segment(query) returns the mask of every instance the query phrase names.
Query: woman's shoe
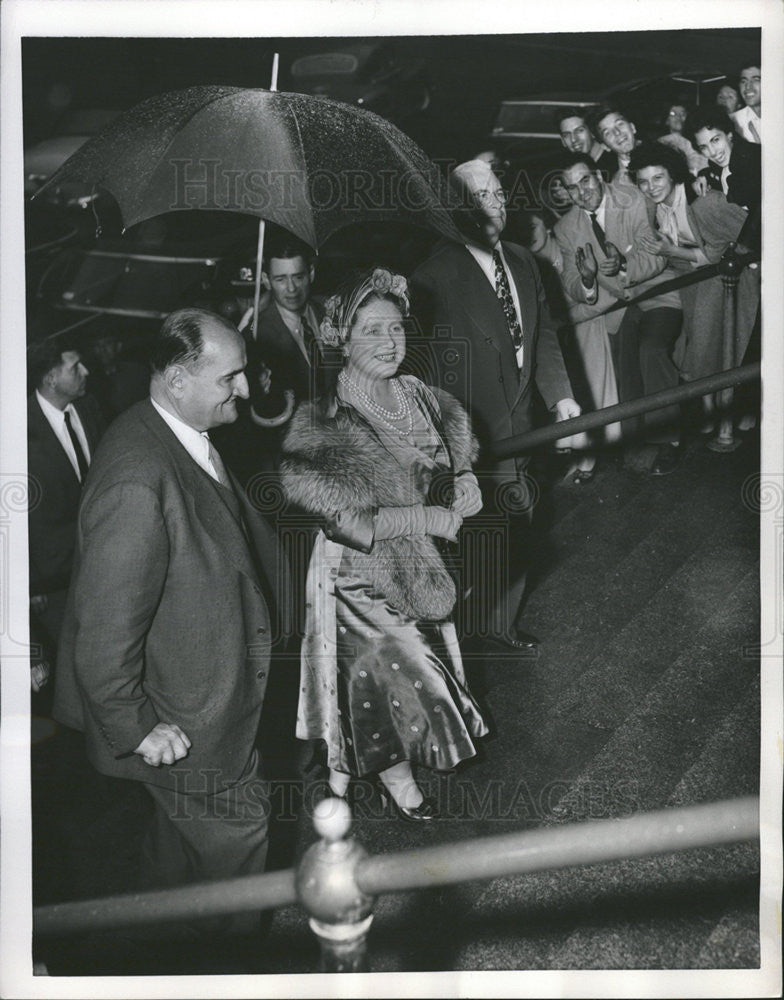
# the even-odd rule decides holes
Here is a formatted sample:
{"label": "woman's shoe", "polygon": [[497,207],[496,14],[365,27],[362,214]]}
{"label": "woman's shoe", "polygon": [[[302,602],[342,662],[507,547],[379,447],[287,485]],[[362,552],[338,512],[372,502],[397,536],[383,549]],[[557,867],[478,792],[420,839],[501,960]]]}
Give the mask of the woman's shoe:
{"label": "woman's shoe", "polygon": [[595,472],[595,468],[589,469],[578,469],[573,473],[572,482],[577,485],[589,482],[594,478]]}
{"label": "woman's shoe", "polygon": [[430,798],[424,798],[418,807],[408,808],[400,805],[390,797],[390,802],[401,818],[409,822],[417,822],[430,821],[438,818],[439,813],[435,801]]}

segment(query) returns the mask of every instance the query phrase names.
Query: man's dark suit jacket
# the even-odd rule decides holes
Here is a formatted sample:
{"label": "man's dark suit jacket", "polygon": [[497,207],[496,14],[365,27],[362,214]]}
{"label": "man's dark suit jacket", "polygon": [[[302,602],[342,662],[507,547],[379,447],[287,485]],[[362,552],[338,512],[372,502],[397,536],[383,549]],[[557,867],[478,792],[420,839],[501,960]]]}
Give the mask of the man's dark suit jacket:
{"label": "man's dark suit jacket", "polygon": [[[284,392],[287,388],[294,392],[295,401],[309,400],[322,394],[324,390],[324,370],[318,346],[313,343],[310,364],[287,327],[274,300],[259,315],[259,338],[248,345],[251,400],[254,409],[260,416],[273,417],[283,411],[285,405]],[[263,394],[258,386],[257,372],[263,362],[271,371],[271,393]],[[310,301],[319,322],[324,310],[317,301]]]}
{"label": "man's dark suit jacket", "polygon": [[519,371],[503,307],[482,269],[464,245],[443,241],[411,277],[412,312],[426,340],[416,351],[427,354],[427,337],[432,338],[433,355],[420,373],[424,381],[437,384],[457,397],[467,407],[482,448],[478,467],[484,471],[493,471],[498,479],[514,480],[527,463],[526,457],[495,462],[489,454],[489,442],[527,431],[531,426],[534,382],[549,410],[560,400],[572,395],[553,321],[546,304],[542,282],[533,257],[527,250],[513,243],[502,243],[505,257],[514,280],[520,304],[524,347],[524,364]]}
{"label": "man's dark suit jacket", "polygon": [[[727,180],[727,201],[747,208],[749,215],[738,240],[752,250],[759,250],[761,243],[761,146],[744,140],[735,135],[729,163],[730,173]],[[722,192],[721,177],[721,169],[711,162],[699,174],[706,177],[711,188]]]}
{"label": "man's dark suit jacket", "polygon": [[[240,494],[221,486],[196,464],[148,399],[120,415],[107,432],[91,466],[79,511],[77,552],[59,648],[54,710],[57,720],[85,732],[88,754],[98,771],[187,791],[214,779],[217,787],[234,783],[247,767],[254,746],[269,669],[275,614],[267,599],[278,593],[284,619],[289,609],[287,570],[271,528]],[[188,757],[171,767],[149,767],[132,751],[158,722],[177,723],[193,742]]]}
{"label": "man's dark suit jacket", "polygon": [[[49,594],[67,588],[71,572],[76,534],[77,513],[82,487],[72,465],[33,393],[27,400],[28,469],[32,482],[30,491],[29,534],[30,594]],[[85,396],[74,403],[84,429],[92,457],[105,426],[97,402],[90,396]]]}
{"label": "man's dark suit jacket", "polygon": [[[741,205],[751,211],[761,203],[761,145],[747,142],[735,135],[729,162],[730,173],[727,180],[728,187],[727,198],[729,202]],[[711,162],[700,172],[700,176],[706,176],[711,187],[721,192],[721,168]]]}

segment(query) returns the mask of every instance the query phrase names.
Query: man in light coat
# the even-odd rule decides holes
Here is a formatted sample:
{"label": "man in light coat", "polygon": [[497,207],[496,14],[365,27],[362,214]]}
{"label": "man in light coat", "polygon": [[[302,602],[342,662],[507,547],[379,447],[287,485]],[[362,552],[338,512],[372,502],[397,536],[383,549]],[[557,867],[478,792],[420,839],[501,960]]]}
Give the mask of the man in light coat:
{"label": "man in light coat", "polygon": [[[638,189],[626,183],[605,183],[590,156],[583,154],[565,155],[561,170],[563,184],[575,204],[553,229],[564,259],[563,284],[573,301],[595,304],[605,292],[620,304],[676,275],[666,269],[666,258],[645,251],[641,239],[652,236],[646,200]],[[621,402],[676,386],[679,376],[671,355],[683,321],[679,292],[673,290],[607,314],[607,328],[611,338]],[[674,471],[679,458],[679,408],[675,405],[645,415],[645,441],[659,446],[650,472],[658,476]],[[636,428],[627,425],[626,433]]]}

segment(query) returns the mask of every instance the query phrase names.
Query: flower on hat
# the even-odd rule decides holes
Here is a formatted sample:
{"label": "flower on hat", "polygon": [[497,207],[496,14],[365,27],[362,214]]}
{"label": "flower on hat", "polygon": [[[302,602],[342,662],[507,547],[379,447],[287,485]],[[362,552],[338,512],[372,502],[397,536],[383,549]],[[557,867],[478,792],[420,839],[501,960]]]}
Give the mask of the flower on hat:
{"label": "flower on hat", "polygon": [[371,279],[371,284],[373,291],[382,294],[387,294],[392,289],[393,278],[391,274],[388,270],[381,268],[376,268],[373,273]]}
{"label": "flower on hat", "polygon": [[406,279],[401,275],[397,274],[392,277],[390,290],[392,294],[403,298],[407,299],[408,288]]}
{"label": "flower on hat", "polygon": [[320,324],[319,329],[320,340],[327,346],[332,347],[340,347],[344,339],[341,335],[339,328],[333,323],[332,319],[329,315],[325,315]]}

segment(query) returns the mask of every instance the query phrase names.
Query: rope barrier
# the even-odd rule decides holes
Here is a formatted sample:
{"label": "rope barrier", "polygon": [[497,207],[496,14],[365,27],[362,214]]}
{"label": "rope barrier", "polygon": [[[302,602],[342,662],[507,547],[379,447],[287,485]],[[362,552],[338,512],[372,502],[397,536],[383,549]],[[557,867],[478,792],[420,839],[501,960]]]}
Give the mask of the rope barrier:
{"label": "rope barrier", "polygon": [[506,458],[520,454],[580,432],[596,429],[605,425],[741,384],[759,379],[761,372],[761,363],[757,362],[712,375],[675,387],[588,413],[494,442],[492,446],[492,453],[497,458]]}
{"label": "rope barrier", "polygon": [[727,274],[728,261],[732,262],[730,266],[733,273],[740,273],[744,268],[761,260],[760,253],[746,253],[738,254],[734,252],[735,243],[730,245],[724,255],[717,263],[705,265],[690,272],[657,284],[640,293],[636,296],[627,300],[619,300],[601,313],[603,315],[619,310],[670,291],[678,290],[711,278],[717,275]]}
{"label": "rope barrier", "polygon": [[62,903],[34,908],[35,931],[42,935],[62,935],[97,929],[176,920],[186,920],[273,908],[297,902],[293,869],[283,871],[141,893]]}

